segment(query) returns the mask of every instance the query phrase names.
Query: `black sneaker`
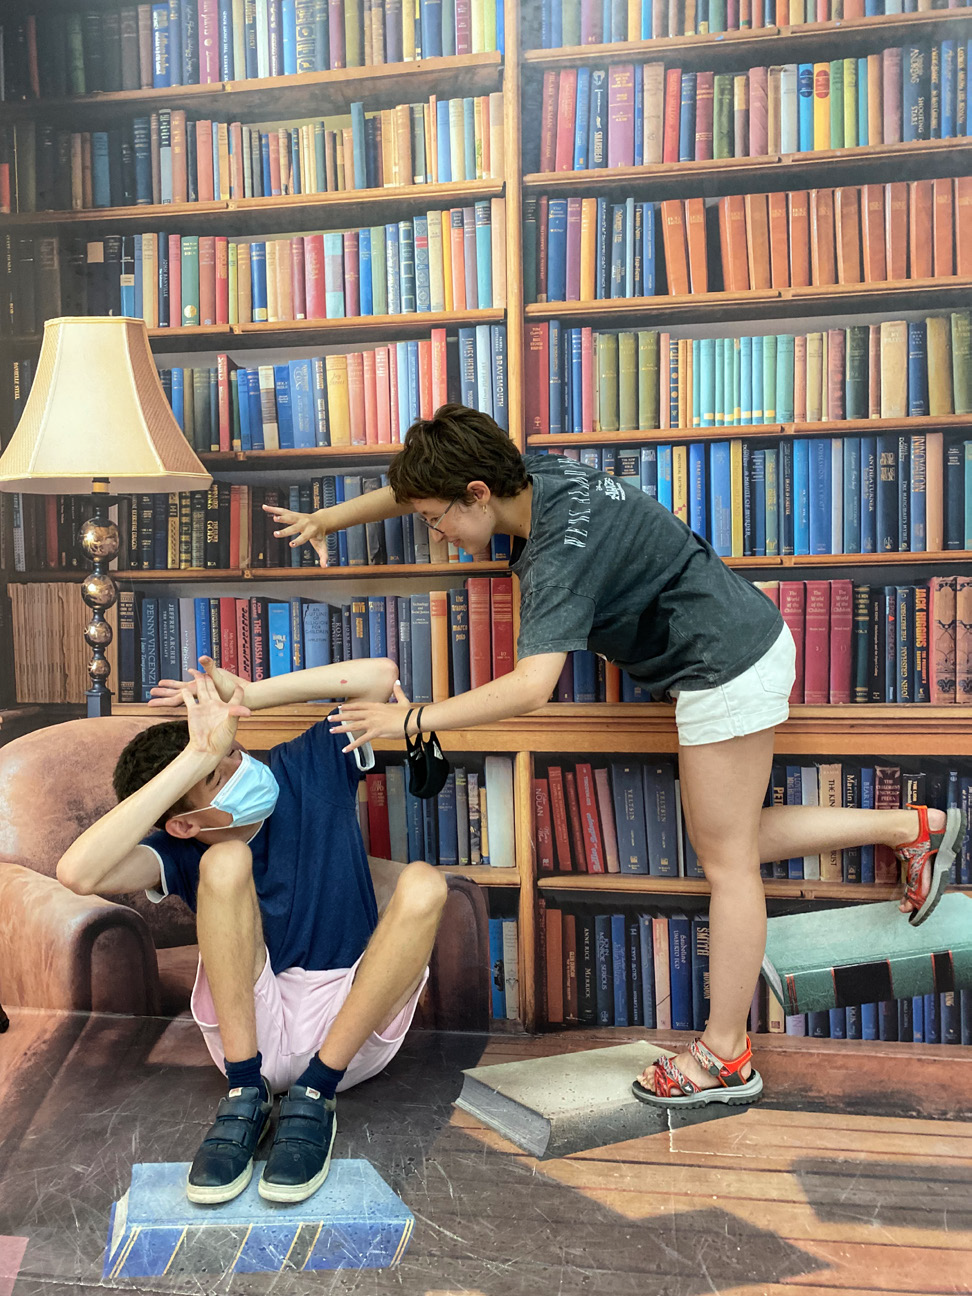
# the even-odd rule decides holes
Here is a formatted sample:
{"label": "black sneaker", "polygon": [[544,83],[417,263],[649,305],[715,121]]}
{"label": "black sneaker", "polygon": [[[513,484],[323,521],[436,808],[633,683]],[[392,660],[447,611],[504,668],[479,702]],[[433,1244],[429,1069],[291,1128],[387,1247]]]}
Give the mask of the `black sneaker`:
{"label": "black sneaker", "polygon": [[328,1174],[336,1128],[336,1099],[323,1099],[316,1089],[294,1084],[281,1102],[279,1121],[271,1149],[258,1186],[260,1196],[271,1201],[294,1203],[305,1200],[320,1188]]}
{"label": "black sneaker", "polygon": [[232,1200],[245,1189],[252,1176],[253,1160],[258,1144],[269,1129],[272,1106],[272,1096],[267,1081],[263,1079],[261,1088],[254,1087],[236,1088],[220,1101],[216,1119],[204,1139],[194,1159],[187,1178],[187,1196],[190,1201],[200,1204],[216,1204]]}

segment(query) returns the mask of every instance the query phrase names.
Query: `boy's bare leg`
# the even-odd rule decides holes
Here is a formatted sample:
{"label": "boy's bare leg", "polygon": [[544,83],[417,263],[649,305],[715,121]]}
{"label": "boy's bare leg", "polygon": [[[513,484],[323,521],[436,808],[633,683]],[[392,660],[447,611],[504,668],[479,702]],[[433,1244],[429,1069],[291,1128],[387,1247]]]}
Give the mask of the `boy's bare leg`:
{"label": "boy's bare leg", "polygon": [[226,1060],[232,1062],[250,1059],[257,1053],[257,1043],[253,987],[263,969],[266,957],[260,913],[252,873],[252,855],[248,846],[242,842],[229,841],[208,847],[200,861],[196,922],[199,949],[210,987]]}
{"label": "boy's bare leg", "polygon": [[424,862],[414,862],[401,869],[397,884],[359,964],[350,993],[334,1021],[318,1053],[320,1060],[332,1070],[344,1070],[372,1033],[382,1031],[399,1013],[416,989],[428,963],[447,894],[447,881],[443,873]]}

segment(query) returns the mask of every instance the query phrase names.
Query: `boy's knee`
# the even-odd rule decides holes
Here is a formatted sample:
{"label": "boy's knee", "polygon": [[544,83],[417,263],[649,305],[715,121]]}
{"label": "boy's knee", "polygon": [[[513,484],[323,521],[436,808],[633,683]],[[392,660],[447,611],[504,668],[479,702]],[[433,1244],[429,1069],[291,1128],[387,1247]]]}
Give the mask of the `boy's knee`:
{"label": "boy's knee", "polygon": [[199,887],[219,894],[228,894],[251,888],[253,884],[252,865],[252,853],[246,842],[228,841],[208,847],[200,858],[199,875]]}
{"label": "boy's knee", "polygon": [[399,878],[395,892],[395,900],[398,906],[406,909],[410,914],[439,916],[445,905],[448,893],[447,878],[440,870],[423,861],[415,861],[406,866]]}

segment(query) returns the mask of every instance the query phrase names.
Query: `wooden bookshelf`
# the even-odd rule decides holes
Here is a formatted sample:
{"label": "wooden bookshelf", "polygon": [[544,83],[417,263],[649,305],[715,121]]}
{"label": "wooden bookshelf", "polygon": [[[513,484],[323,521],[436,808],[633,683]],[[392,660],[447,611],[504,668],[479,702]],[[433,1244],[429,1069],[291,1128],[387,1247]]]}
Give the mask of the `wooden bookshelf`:
{"label": "wooden bookshelf", "polygon": [[[408,63],[365,66],[248,80],[113,92],[101,92],[61,99],[0,104],[0,121],[64,119],[81,122],[88,128],[168,108],[183,109],[201,117],[233,115],[234,119],[258,122],[292,119],[348,113],[352,102],[366,102],[368,109],[389,108],[403,102],[415,102],[435,94],[441,98],[488,94],[502,88],[503,58],[496,52],[424,59]],[[30,9],[39,10],[44,6],[32,3]],[[60,3],[51,8],[62,9],[68,7]]]}
{"label": "wooden bookshelf", "polygon": [[594,189],[600,197],[649,199],[785,191],[823,186],[937,178],[955,174],[968,175],[972,164],[972,145],[966,138],[959,138],[754,157],[744,157],[574,171],[532,172],[523,176],[523,192],[560,197],[589,194]]}
{"label": "wooden bookshelf", "polygon": [[957,277],[895,281],[878,284],[858,284],[751,290],[737,293],[719,292],[576,302],[537,303],[526,306],[524,313],[528,322],[555,319],[567,325],[590,323],[616,328],[754,320],[833,315],[837,293],[842,314],[919,310],[935,312],[966,308],[972,288],[972,278]]}
{"label": "wooden bookshelf", "polygon": [[534,48],[523,50],[522,61],[527,71],[581,67],[597,68],[615,62],[664,59],[688,70],[740,68],[744,66],[852,56],[872,52],[876,47],[921,40],[945,39],[966,32],[972,13],[955,9],[779,26],[697,35],[545,49]]}
{"label": "wooden bookshelf", "polygon": [[125,206],[65,211],[46,210],[37,212],[0,215],[0,234],[14,230],[30,233],[63,228],[79,232],[94,229],[114,233],[168,230],[175,232],[204,231],[212,226],[230,237],[270,234],[293,230],[304,221],[316,226],[342,227],[360,220],[363,207],[375,222],[452,206],[466,205],[503,195],[503,181],[483,180],[397,186],[328,192],[153,205]]}
{"label": "wooden bookshelf", "polygon": [[[507,52],[209,85],[101,94],[41,103],[0,104],[0,126],[27,120],[84,130],[113,127],[160,108],[183,108],[191,115],[257,123],[344,114],[353,100],[369,111],[406,102],[484,94],[504,88],[504,176],[488,180],[254,199],[0,216],[0,234],[79,234],[197,230],[240,237],[379,223],[504,195],[506,203],[507,304],[504,309],[151,330],[155,354],[265,351],[358,345],[426,335],[431,328],[506,323],[510,435],[520,449],[823,436],[833,437],[938,431],[972,437],[972,416],[957,416],[525,436],[523,346],[526,325],[549,319],[607,328],[731,324],[751,320],[816,320],[835,313],[943,312],[968,305],[972,280],[963,278],[687,296],[523,305],[522,200],[540,195],[652,199],[720,195],[972,174],[972,139],[960,139],[633,168],[524,174],[524,148],[529,166],[538,127],[532,109],[544,72],[575,66],[600,67],[631,60],[659,60],[688,69],[740,70],[753,65],[853,56],[892,44],[972,36],[972,9],[935,11],[857,20],[555,50],[521,49],[517,41],[521,13],[532,23],[535,11],[522,0],[506,0]],[[549,704],[524,717],[439,735],[451,755],[503,753],[514,757],[515,859],[504,867],[452,869],[481,885],[515,894],[519,926],[521,1014],[528,1029],[544,1023],[539,1018],[536,916],[538,896],[662,895],[700,897],[709,893],[704,880],[578,874],[537,876],[531,828],[535,758],[590,753],[599,758],[677,752],[673,708],[655,704]],[[968,758],[972,747],[972,705],[795,706],[777,738],[778,751],[797,758]],[[456,583],[469,575],[507,570],[504,563],[477,563],[341,568],[121,571],[114,578],[135,587],[234,585],[246,589],[273,582],[320,582]],[[967,568],[972,552],[750,557],[727,560],[732,567],[769,577],[830,571],[883,580],[895,568],[913,580],[923,571]],[[202,453],[203,462],[221,479],[270,472],[378,468],[399,451],[397,444]],[[327,714],[327,706],[307,704],[256,712],[239,723],[240,740],[258,752],[294,737]],[[896,897],[898,888],[773,879],[764,884],[769,898],[792,901],[870,901]],[[0,742],[11,732],[78,717],[82,706],[15,707],[0,713]],[[5,0],[14,12],[97,8],[102,0]],[[1,574],[0,583],[82,580],[83,569]],[[116,714],[164,721],[173,711],[139,704],[115,705]],[[38,337],[0,339],[3,356],[22,357],[39,345]],[[403,742],[375,744],[384,755],[403,757]]]}

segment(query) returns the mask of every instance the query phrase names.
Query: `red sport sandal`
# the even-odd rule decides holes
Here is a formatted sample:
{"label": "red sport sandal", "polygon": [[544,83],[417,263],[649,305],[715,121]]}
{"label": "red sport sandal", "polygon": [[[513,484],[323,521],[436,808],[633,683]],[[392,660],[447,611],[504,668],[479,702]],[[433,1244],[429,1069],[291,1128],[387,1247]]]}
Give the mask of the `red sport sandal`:
{"label": "red sport sandal", "polygon": [[668,1108],[699,1108],[712,1103],[731,1105],[744,1105],[756,1101],[762,1093],[763,1083],[760,1074],[753,1068],[747,1081],[742,1079],[740,1071],[752,1058],[751,1042],[747,1035],[745,1051],[735,1059],[726,1060],[715,1055],[698,1036],[690,1046],[689,1051],[699,1066],[719,1082],[716,1086],[703,1089],[687,1077],[668,1055],[655,1062],[654,1073],[655,1093],[648,1089],[637,1080],[632,1083],[632,1090],[636,1098],[648,1104]]}
{"label": "red sport sandal", "polygon": [[[916,906],[909,915],[909,921],[913,926],[923,923],[936,907],[950,880],[952,865],[965,837],[966,827],[964,817],[958,808],[947,809],[945,828],[939,832],[932,832],[928,827],[927,807],[923,805],[910,805],[906,808],[917,811],[919,818],[919,833],[915,841],[896,848],[895,857],[905,866],[906,900]],[[928,886],[923,885],[923,872],[926,865],[930,865]]]}

